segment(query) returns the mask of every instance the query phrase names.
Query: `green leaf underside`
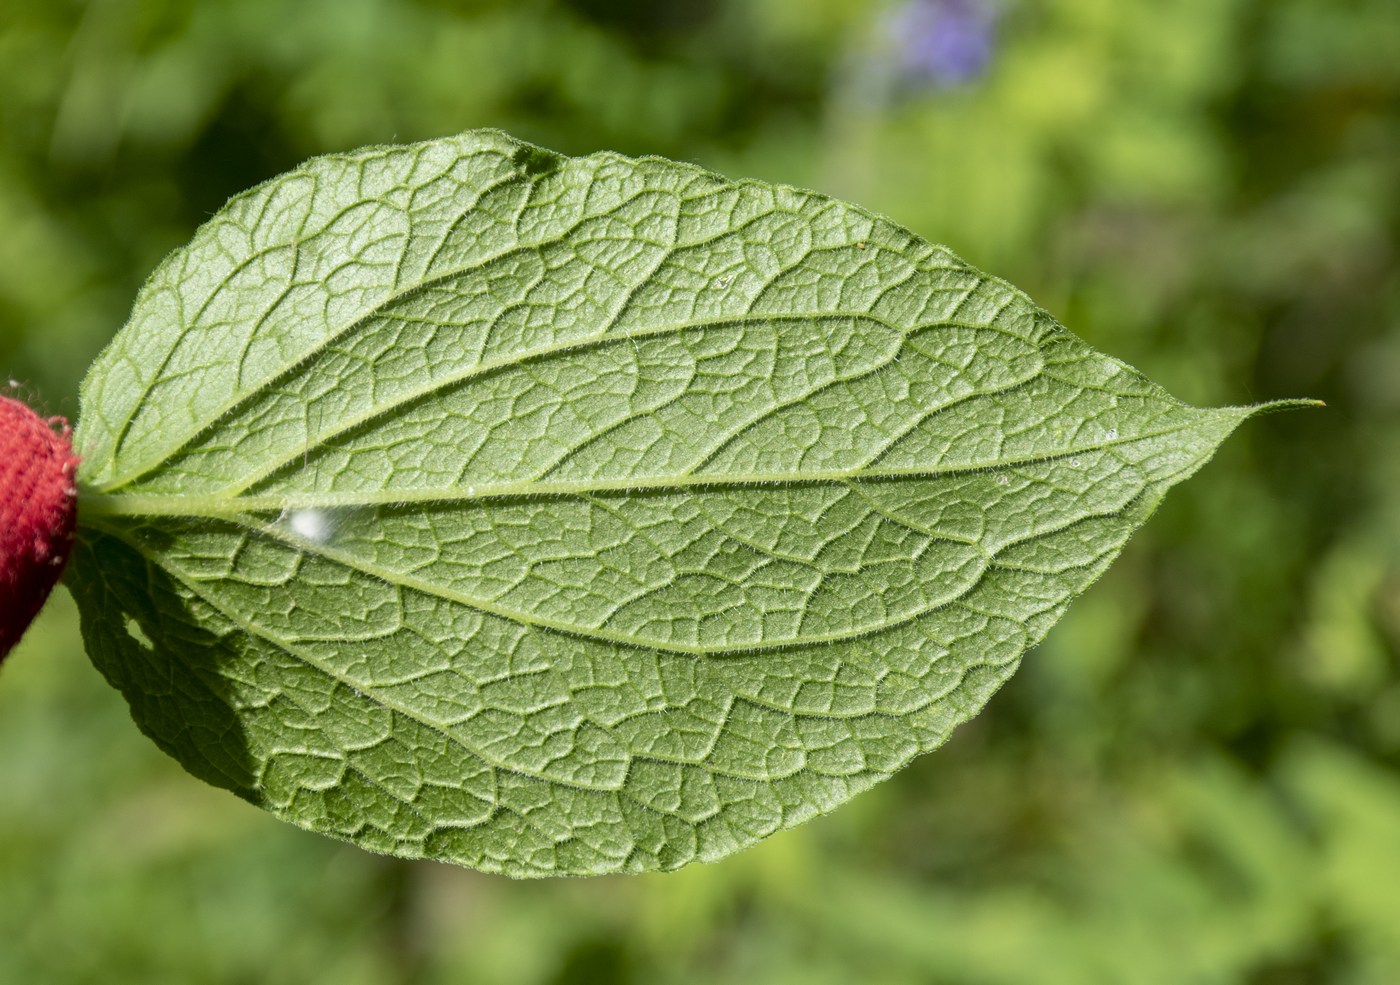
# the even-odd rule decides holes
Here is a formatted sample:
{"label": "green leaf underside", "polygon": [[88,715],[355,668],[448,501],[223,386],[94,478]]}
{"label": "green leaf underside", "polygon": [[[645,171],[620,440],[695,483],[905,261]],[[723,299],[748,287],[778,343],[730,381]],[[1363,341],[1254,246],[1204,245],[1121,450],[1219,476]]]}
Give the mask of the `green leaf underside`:
{"label": "green leaf underside", "polygon": [[83,456],[80,541],[69,573],[94,663],[126,696],[141,727],[191,771],[303,826],[382,851],[527,876],[663,869],[722,856],[837,805],[937,745],[981,707],[1064,610],[1105,568],[1171,485],[1196,471],[1252,408],[1205,410],[1182,405],[1128,367],[1088,348],[1014,289],[863,209],[786,187],[727,180],[689,165],[605,154],[567,159],[488,131],[317,159],[234,200],[154,273],[124,328],[85,381],[77,443]]}

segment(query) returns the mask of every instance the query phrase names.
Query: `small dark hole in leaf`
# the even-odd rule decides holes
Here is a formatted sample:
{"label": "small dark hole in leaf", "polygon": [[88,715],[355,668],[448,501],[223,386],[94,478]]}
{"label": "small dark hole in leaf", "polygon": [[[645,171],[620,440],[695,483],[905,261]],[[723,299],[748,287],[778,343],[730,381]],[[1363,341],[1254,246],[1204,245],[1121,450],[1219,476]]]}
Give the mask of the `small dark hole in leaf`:
{"label": "small dark hole in leaf", "polygon": [[560,168],[563,160],[562,156],[542,148],[530,146],[523,146],[515,153],[514,162],[527,176],[533,177],[551,174]]}
{"label": "small dark hole in leaf", "polygon": [[129,636],[140,646],[147,651],[154,651],[154,645],[147,635],[136,620],[128,616],[125,621],[125,628]]}

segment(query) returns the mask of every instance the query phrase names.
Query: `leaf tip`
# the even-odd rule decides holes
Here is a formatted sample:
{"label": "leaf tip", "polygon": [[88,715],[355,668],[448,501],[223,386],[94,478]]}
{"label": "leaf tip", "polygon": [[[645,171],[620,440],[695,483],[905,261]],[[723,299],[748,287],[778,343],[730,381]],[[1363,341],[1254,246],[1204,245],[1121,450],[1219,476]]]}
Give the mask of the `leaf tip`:
{"label": "leaf tip", "polygon": [[1324,408],[1328,405],[1323,400],[1312,398],[1288,398],[1249,406],[1245,409],[1251,417],[1257,415],[1302,408]]}

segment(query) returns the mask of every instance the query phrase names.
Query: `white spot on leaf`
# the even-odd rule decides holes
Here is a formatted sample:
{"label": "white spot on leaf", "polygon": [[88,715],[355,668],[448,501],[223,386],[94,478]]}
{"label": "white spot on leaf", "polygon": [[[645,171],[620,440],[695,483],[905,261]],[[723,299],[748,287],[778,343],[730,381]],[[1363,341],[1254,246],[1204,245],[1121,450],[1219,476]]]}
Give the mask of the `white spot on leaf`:
{"label": "white spot on leaf", "polygon": [[324,512],[314,509],[293,510],[288,517],[288,525],[295,534],[308,540],[320,543],[328,539],[331,527],[329,519]]}

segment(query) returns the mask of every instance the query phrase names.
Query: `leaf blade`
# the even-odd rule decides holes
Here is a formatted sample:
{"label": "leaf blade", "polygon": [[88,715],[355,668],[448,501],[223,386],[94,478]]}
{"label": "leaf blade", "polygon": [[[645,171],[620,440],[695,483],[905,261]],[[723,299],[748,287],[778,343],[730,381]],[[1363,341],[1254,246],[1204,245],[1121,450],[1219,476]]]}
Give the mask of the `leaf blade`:
{"label": "leaf blade", "polygon": [[[1014,289],[856,206],[655,159],[565,158],[483,131],[406,148],[378,148],[315,161],[236,200],[157,271],[126,328],[94,368],[83,394],[82,550],[73,575],[91,652],[163,748],[288,820],[383,851],[436,857],[521,876],[670,868],[723,854],[834,806],[939,743],[989,697],[1074,596],[1098,576],[1170,486],[1196,470],[1251,409],[1198,410],[1178,403],[1125,365],[1088,349]],[[151,655],[203,687],[152,698]],[[151,590],[155,607],[101,587],[103,564]],[[194,626],[211,637],[186,654]]]}

